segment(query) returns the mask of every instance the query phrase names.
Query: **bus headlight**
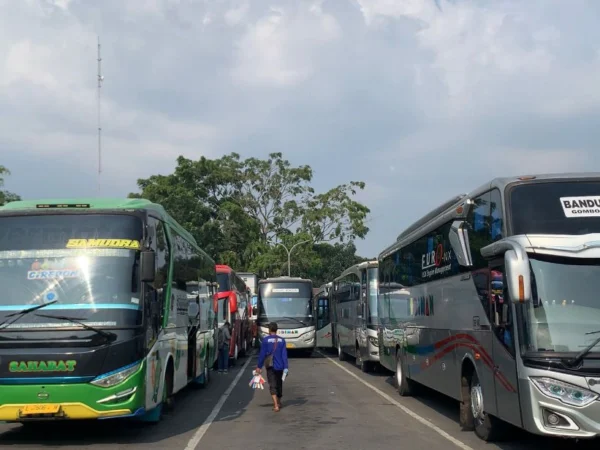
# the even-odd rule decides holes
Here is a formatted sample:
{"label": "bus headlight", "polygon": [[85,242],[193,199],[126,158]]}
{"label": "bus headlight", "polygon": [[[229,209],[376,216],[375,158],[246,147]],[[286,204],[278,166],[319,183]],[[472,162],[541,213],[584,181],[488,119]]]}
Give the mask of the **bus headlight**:
{"label": "bus headlight", "polygon": [[142,361],[137,362],[108,373],[99,376],[94,379],[90,383],[100,387],[108,388],[118,384],[124,381],[136,372],[140,368]]}
{"label": "bus headlight", "polygon": [[593,392],[575,385],[550,378],[544,377],[531,377],[532,381],[539,390],[545,395],[558,400],[568,405],[581,407],[590,404],[598,398],[598,395]]}
{"label": "bus headlight", "polygon": [[312,330],[306,333],[302,336],[304,341],[307,342],[309,342],[313,340],[315,336],[315,332],[316,331]]}
{"label": "bus headlight", "polygon": [[374,346],[377,347],[378,347],[378,338],[376,337],[369,337],[369,343]]}

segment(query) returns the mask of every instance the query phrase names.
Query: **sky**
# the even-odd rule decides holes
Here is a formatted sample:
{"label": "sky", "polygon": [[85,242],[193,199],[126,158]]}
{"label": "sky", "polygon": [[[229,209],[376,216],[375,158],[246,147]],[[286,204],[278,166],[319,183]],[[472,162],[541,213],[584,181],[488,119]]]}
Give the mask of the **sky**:
{"label": "sky", "polygon": [[[351,180],[364,181],[367,188],[356,197],[370,208],[368,237],[356,243],[360,254],[372,258],[390,244],[403,229],[449,198],[474,189],[495,177],[554,172],[596,170],[600,167],[600,2],[593,0],[452,0],[101,0],[0,0],[0,164],[12,170],[5,187],[25,198],[87,196],[123,197],[137,189],[136,179],[173,171],[177,156],[216,158],[231,152],[260,157],[279,151],[295,165],[313,166],[315,190],[322,191]],[[98,191],[97,122],[97,36],[102,44],[102,86],[103,170]]]}

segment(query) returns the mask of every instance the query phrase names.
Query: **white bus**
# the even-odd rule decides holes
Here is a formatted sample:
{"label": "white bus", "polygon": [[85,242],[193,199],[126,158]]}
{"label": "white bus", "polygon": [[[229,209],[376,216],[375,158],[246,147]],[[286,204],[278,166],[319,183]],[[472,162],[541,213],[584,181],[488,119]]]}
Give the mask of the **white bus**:
{"label": "white bus", "polygon": [[495,179],[469,194],[457,197],[436,209],[402,233],[394,244],[380,254],[380,340],[381,363],[393,371],[400,395],[414,394],[423,384],[460,401],[460,426],[466,430],[473,430],[481,439],[491,441],[501,435],[505,424],[509,423],[536,434],[578,438],[596,437],[600,432],[600,351],[600,302],[597,297],[600,277],[600,173],[548,175]]}

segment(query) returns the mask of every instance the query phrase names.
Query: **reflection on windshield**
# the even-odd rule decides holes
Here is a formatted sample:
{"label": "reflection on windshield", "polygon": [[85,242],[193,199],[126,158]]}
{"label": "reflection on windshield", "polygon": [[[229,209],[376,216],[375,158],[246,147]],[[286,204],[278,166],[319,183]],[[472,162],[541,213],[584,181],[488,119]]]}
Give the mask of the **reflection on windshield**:
{"label": "reflection on windshield", "polygon": [[288,297],[276,298],[272,297],[266,299],[262,298],[260,303],[261,309],[260,315],[263,317],[277,318],[288,317],[296,318],[300,319],[308,317],[311,313],[311,299],[307,298],[292,298]]}
{"label": "reflection on windshield", "polygon": [[109,308],[117,306],[128,309],[140,309],[138,268],[139,254],[133,250],[117,249],[57,249],[48,250],[0,251],[0,284],[2,291],[0,298],[0,312],[20,310],[24,307],[36,305],[51,301],[58,301],[51,309],[67,305],[79,305],[83,308]]}
{"label": "reflection on windshield", "polygon": [[593,341],[597,336],[585,334],[598,330],[600,321],[600,298],[598,292],[598,286],[600,278],[600,266],[597,261],[573,259],[541,259],[530,259],[532,272],[532,302],[522,306],[527,324],[523,341],[525,351],[579,352]]}

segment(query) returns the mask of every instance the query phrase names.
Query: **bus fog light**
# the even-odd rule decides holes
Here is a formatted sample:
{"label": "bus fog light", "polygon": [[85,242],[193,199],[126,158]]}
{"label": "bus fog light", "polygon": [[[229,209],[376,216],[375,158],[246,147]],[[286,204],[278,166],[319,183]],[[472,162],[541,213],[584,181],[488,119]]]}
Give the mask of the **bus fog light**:
{"label": "bus fog light", "polygon": [[99,376],[90,382],[90,383],[100,387],[111,387],[120,383],[124,381],[136,372],[137,372],[140,367],[142,363],[141,361],[136,363],[123,367],[112,372],[107,373]]}
{"label": "bus fog light", "polygon": [[575,385],[550,378],[544,377],[530,377],[535,386],[539,389],[541,393],[551,398],[556,399],[568,405],[581,407],[589,404],[598,399],[598,395],[593,392]]}
{"label": "bus fog light", "polygon": [[577,430],[580,428],[570,418],[565,415],[556,412],[545,408],[543,408],[542,411],[544,421],[544,425],[549,428],[556,428],[573,430]]}

